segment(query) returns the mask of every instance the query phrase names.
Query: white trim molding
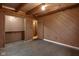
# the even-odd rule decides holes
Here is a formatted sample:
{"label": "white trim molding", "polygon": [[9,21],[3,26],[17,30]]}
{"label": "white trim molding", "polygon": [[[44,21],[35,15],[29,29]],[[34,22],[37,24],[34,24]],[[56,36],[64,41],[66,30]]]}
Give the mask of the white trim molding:
{"label": "white trim molding", "polygon": [[74,49],[79,50],[79,47],[77,47],[65,44],[58,42],[46,39],[42,39],[45,41],[47,41],[53,43],[64,46],[70,48]]}

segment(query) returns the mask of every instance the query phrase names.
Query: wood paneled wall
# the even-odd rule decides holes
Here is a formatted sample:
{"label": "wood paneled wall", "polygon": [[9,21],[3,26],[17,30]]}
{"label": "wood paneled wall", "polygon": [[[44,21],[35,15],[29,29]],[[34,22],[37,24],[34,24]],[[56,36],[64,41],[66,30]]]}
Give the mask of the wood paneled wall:
{"label": "wood paneled wall", "polygon": [[[28,16],[22,20],[24,20],[24,24],[22,28],[24,28],[24,30],[21,31],[20,29],[18,30],[16,29],[16,27],[14,27],[15,28],[14,30],[12,29],[13,31],[10,31],[10,32],[8,31],[8,32],[6,32],[6,36],[5,37],[7,41],[6,41],[6,43],[9,43],[9,42],[14,42],[14,41],[22,40],[22,37],[24,40],[31,40],[33,36],[33,24],[32,21],[35,18]],[[17,30],[16,32],[15,30]],[[23,33],[23,31],[25,32]],[[16,25],[18,27],[17,25]],[[23,34],[25,34],[23,35]],[[9,37],[9,36],[11,36]],[[20,27],[20,26],[19,26]],[[19,30],[20,30],[20,31]],[[23,38],[24,37],[24,38]]]}
{"label": "wood paneled wall", "polygon": [[38,21],[44,20],[43,21],[45,22],[39,23],[40,27],[39,25],[40,29],[38,30],[40,31],[42,32],[41,33],[39,33],[39,35],[43,35],[42,34],[43,31],[40,30],[42,30],[43,28],[43,27],[41,28],[41,24],[43,26],[42,23],[44,23],[44,32],[44,38],[47,39],[62,43],[67,44],[73,46],[79,47],[79,7],[74,8],[70,9],[69,9],[59,12],[46,16],[42,17],[40,17]]}
{"label": "wood paneled wall", "polygon": [[33,23],[32,23],[34,18],[29,16],[25,18],[25,27],[24,25],[25,29],[25,40],[29,40],[33,39]]}
{"label": "wood paneled wall", "polygon": [[19,31],[24,31],[24,18],[20,17],[13,16],[7,15],[5,15],[5,32],[6,32]]}
{"label": "wood paneled wall", "polygon": [[14,42],[17,41],[24,40],[24,31],[13,31],[11,32],[6,32],[5,35],[5,42],[8,43]]}
{"label": "wood paneled wall", "polygon": [[13,42],[24,39],[23,36],[24,36],[23,31],[24,33],[24,18],[14,16],[6,15],[5,16],[5,39],[6,43],[10,43]]}
{"label": "wood paneled wall", "polygon": [[38,38],[40,39],[44,39],[44,24],[42,19],[38,20],[37,30]]}
{"label": "wood paneled wall", "polygon": [[4,27],[5,19],[3,14],[1,12],[0,15],[0,48],[4,47],[5,39],[5,34]]}

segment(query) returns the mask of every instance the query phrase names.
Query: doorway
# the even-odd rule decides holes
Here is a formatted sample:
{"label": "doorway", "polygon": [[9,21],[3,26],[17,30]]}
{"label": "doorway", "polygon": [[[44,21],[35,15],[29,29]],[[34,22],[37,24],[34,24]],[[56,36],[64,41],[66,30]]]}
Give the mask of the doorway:
{"label": "doorway", "polygon": [[38,21],[37,20],[33,20],[33,40],[38,38],[37,29],[38,25]]}
{"label": "doorway", "polygon": [[6,15],[5,16],[5,44],[14,42],[24,40],[25,39],[24,36],[24,31],[25,33],[24,28],[24,18],[14,16]]}

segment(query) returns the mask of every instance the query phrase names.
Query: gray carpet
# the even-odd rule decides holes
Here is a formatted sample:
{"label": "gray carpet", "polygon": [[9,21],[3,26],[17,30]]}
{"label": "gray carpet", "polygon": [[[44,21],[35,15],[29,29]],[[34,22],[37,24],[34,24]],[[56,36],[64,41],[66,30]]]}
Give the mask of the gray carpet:
{"label": "gray carpet", "polygon": [[35,40],[33,41],[27,41],[29,42],[20,41],[7,44],[5,48],[2,50],[0,50],[1,55],[6,56],[79,56],[79,50],[77,50],[69,48],[62,46],[51,43],[41,40]]}

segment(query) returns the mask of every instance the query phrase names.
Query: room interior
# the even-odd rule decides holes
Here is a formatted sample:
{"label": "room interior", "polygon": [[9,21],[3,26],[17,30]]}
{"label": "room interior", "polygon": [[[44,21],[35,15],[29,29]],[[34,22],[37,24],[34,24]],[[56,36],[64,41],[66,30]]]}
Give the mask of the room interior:
{"label": "room interior", "polygon": [[[74,48],[74,52],[69,55],[76,54],[74,55],[79,55],[79,4],[77,3],[1,3],[0,6],[0,48],[5,48],[6,44],[22,41],[22,42],[28,41],[26,42],[34,41],[36,42],[37,40],[40,42],[42,42],[39,40],[42,40],[50,43],[50,45],[54,44],[58,44],[57,45],[66,47],[73,51]],[[39,45],[43,43],[35,43],[35,44]],[[58,54],[61,55],[65,55],[63,54]],[[64,50],[62,47],[60,48]],[[33,46],[33,43],[29,43],[32,44]],[[48,44],[47,46],[49,46]],[[49,47],[48,49],[50,49]]]}

